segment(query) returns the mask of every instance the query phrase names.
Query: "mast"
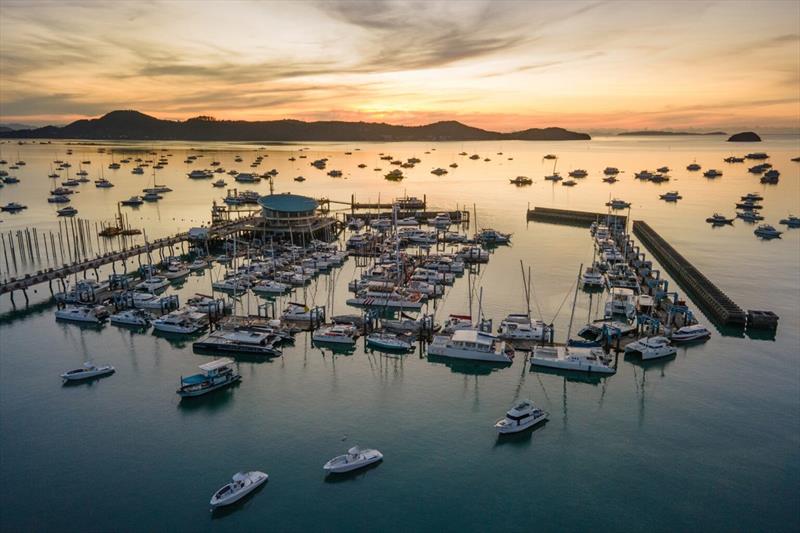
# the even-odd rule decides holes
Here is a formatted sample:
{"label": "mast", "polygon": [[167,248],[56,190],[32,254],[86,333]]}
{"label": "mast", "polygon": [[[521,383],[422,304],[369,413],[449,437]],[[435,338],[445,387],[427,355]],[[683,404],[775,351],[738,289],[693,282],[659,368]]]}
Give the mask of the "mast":
{"label": "mast", "polygon": [[569,324],[567,332],[567,336],[566,338],[568,343],[571,333],[572,327],[577,297],[580,280],[581,273],[583,268],[583,264],[581,263],[578,273],[578,277],[577,277],[572,307]]}

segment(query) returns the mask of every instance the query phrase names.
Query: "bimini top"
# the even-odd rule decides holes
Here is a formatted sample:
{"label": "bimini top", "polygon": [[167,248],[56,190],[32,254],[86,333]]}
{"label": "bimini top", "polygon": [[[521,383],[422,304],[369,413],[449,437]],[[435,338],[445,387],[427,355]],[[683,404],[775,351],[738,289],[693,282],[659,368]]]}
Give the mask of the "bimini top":
{"label": "bimini top", "polygon": [[227,366],[233,364],[234,360],[227,358],[222,358],[211,362],[199,365],[199,368],[207,372],[219,369]]}
{"label": "bimini top", "polygon": [[286,193],[263,196],[258,199],[258,204],[266,209],[279,212],[293,213],[313,211],[318,207],[318,203],[314,198]]}

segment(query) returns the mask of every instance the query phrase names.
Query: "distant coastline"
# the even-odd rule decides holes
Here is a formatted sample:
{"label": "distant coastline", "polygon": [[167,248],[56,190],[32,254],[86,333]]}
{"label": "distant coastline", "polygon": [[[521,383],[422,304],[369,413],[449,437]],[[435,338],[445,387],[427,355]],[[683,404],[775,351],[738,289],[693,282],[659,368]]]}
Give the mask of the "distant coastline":
{"label": "distant coastline", "polygon": [[207,117],[198,117],[182,121],[163,120],[135,111],[113,111],[99,118],[79,120],[62,127],[52,126],[30,129],[0,132],[0,138],[31,139],[47,138],[52,139],[141,140],[283,142],[319,141],[338,142],[409,141],[458,141],[503,140],[548,141],[590,140],[591,136],[587,133],[575,132],[556,127],[534,128],[508,133],[495,132],[469,126],[456,121],[443,121],[421,126],[405,126],[382,123],[331,121],[307,122],[296,120],[254,121],[222,121]]}
{"label": "distant coastline", "polygon": [[678,132],[668,131],[646,130],[640,131],[623,132],[616,134],[619,136],[701,136],[726,135],[726,132],[721,131],[705,132]]}

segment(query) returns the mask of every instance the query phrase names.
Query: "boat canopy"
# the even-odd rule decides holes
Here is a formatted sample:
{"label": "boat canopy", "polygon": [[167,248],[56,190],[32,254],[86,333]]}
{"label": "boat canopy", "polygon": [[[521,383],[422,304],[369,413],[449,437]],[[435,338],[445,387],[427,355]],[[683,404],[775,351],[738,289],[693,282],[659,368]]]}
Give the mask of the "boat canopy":
{"label": "boat canopy", "polygon": [[492,342],[498,338],[494,335],[477,330],[467,329],[463,329],[461,330],[456,330],[452,336],[452,340],[458,342],[483,344],[488,345],[492,344]]}
{"label": "boat canopy", "polygon": [[200,369],[208,372],[222,368],[229,365],[233,364],[233,360],[228,358],[223,358],[211,362],[199,365]]}

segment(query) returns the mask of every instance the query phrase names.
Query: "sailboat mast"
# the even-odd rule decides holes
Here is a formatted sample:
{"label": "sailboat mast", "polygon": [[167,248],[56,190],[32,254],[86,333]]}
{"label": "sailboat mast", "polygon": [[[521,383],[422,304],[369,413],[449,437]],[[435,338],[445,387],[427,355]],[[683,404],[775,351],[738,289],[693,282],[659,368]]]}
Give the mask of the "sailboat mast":
{"label": "sailboat mast", "polygon": [[573,323],[574,316],[578,290],[580,283],[580,278],[583,267],[583,264],[581,263],[576,281],[573,303],[566,338],[568,343],[570,337]]}

